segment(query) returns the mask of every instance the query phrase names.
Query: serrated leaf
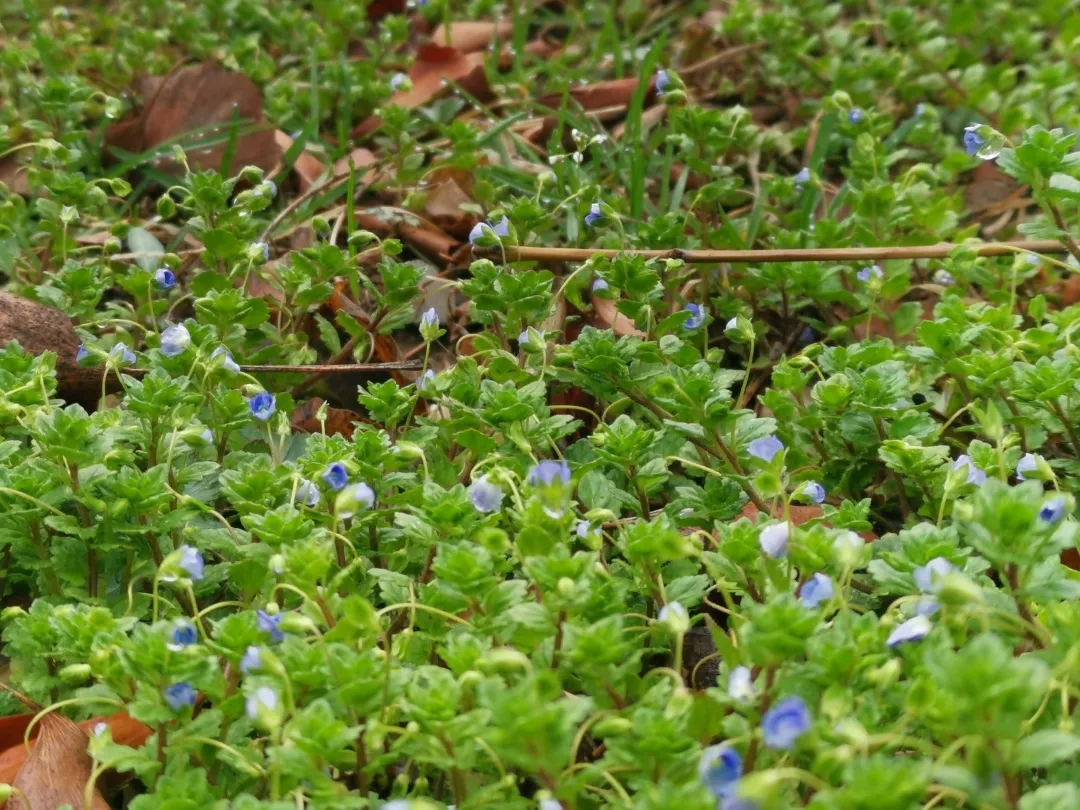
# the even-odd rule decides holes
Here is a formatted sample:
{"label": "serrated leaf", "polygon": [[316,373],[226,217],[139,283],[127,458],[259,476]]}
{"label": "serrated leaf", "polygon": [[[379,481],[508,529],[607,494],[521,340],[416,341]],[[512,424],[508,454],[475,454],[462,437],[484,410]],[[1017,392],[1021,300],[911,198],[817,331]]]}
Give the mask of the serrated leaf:
{"label": "serrated leaf", "polygon": [[341,350],[341,346],[340,337],[335,327],[324,317],[316,313],[314,316],[321,340],[331,353],[337,355]]}

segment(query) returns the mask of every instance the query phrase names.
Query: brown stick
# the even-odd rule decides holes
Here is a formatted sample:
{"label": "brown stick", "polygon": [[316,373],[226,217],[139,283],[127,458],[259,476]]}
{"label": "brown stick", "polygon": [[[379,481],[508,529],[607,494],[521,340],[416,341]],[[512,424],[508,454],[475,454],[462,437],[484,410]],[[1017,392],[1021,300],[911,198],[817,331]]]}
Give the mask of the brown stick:
{"label": "brown stick", "polygon": [[[249,373],[293,373],[327,375],[344,375],[377,372],[382,371],[399,371],[418,370],[422,367],[419,361],[403,361],[399,362],[352,364],[277,365],[240,365],[241,371]],[[124,374],[135,377],[143,376],[148,373],[148,369],[136,368],[126,368],[121,370]]]}
{"label": "brown stick", "polygon": [[[650,259],[680,259],[689,264],[732,263],[758,263],[816,261],[879,261],[895,259],[936,259],[945,258],[958,247],[965,246],[948,243],[940,243],[935,245],[888,247],[815,248],[803,249],[717,250],[687,250],[676,248],[661,250],[623,250],[588,248],[552,248],[517,246],[505,246],[506,260],[511,261],[586,261],[596,255],[611,258],[621,255],[638,255]],[[973,243],[968,246],[979,256],[1002,256],[1024,251],[1039,254],[1063,254],[1068,249],[1057,240],[1022,240],[1009,242]],[[501,259],[501,251],[497,248],[473,249],[477,256]]]}

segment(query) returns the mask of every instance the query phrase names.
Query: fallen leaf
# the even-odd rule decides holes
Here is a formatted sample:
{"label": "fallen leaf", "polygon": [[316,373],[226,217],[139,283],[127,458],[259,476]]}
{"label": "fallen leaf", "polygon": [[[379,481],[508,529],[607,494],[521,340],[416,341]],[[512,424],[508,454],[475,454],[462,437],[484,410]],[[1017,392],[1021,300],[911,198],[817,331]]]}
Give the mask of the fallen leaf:
{"label": "fallen leaf", "polygon": [[94,810],[110,810],[109,806],[95,785],[88,806],[85,800],[85,792],[92,773],[93,762],[87,750],[89,739],[85,731],[69,719],[55,712],[49,712],[40,721],[41,728],[36,742],[12,783],[16,791],[7,804],[11,810],[50,810],[67,805]]}
{"label": "fallen leaf", "polygon": [[[822,507],[817,505],[789,505],[789,513],[791,522],[794,526],[799,526],[812,520],[822,517],[823,513]],[[755,520],[761,512],[754,503],[747,503],[737,517]],[[877,535],[870,531],[856,533],[867,542],[872,542],[877,539]],[[782,507],[778,505],[776,518],[783,514]],[[824,525],[829,526],[826,521]]]}
{"label": "fallen leaf", "polygon": [[1004,203],[1022,198],[1028,189],[1003,172],[992,162],[981,162],[969,174],[970,180],[963,189],[966,208],[969,214],[990,217],[1000,213],[999,207]]}
{"label": "fallen leaf", "polygon": [[[316,183],[326,170],[326,166],[314,156],[304,150],[297,155],[293,165],[292,170],[296,177],[299,191],[303,193],[307,191]],[[276,145],[282,155],[286,154],[294,142],[292,138],[281,130],[277,130],[274,134]],[[277,174],[279,169],[275,168],[272,173]]]}
{"label": "fallen leaf", "polygon": [[440,24],[431,35],[432,42],[437,45],[447,47],[454,48],[463,53],[470,53],[483,50],[495,39],[505,39],[513,32],[513,24],[509,22],[470,21],[452,22],[449,29],[449,40],[447,40],[446,27]]}
{"label": "fallen leaf", "polygon": [[588,110],[619,106],[628,106],[637,88],[639,80],[635,77],[594,83],[587,85],[570,87],[566,94],[562,93],[549,94],[537,100],[537,105],[554,109],[561,108],[565,94],[575,100],[583,109]]}
{"label": "fallen leaf", "polygon": [[471,195],[471,178],[468,173],[447,167],[443,167],[431,173],[423,187],[423,216],[442,230],[460,240],[466,239],[472,229],[480,220],[479,216],[465,207],[475,203]]}
{"label": "fallen leaf", "polygon": [[[291,424],[294,431],[315,434],[322,432],[322,426],[317,418],[318,410],[325,402],[317,397],[312,397],[296,408],[291,416]],[[348,410],[338,408],[328,407],[326,412],[325,429],[326,435],[342,435],[346,440],[351,440],[355,429],[354,423],[366,421],[358,414]]]}
{"label": "fallen leaf", "polygon": [[[102,369],[78,366],[75,359],[80,341],[69,318],[58,310],[8,293],[0,292],[0,349],[16,339],[24,350],[35,356],[49,350],[57,355],[56,370],[58,395],[68,403],[78,403],[88,410],[94,409],[102,391]],[[109,375],[105,383],[109,392],[119,390],[119,383],[115,375]]]}
{"label": "fallen leaf", "polygon": [[599,297],[594,295],[591,300],[597,320],[604,326],[612,329],[618,336],[629,336],[646,337],[646,333],[638,329],[634,324],[632,320],[617,310],[616,303],[613,299]]}
{"label": "fallen leaf", "polygon": [[5,184],[12,193],[22,196],[29,192],[29,188],[26,170],[19,162],[17,154],[10,154],[0,159],[0,183]]}
{"label": "fallen leaf", "polygon": [[[338,159],[334,165],[334,175],[342,175],[348,172],[350,159],[355,171],[369,167],[377,166],[383,162],[370,150],[361,146],[352,150],[348,155]],[[387,172],[377,169],[372,169],[357,176],[358,183],[365,185],[370,185],[376,182],[386,182],[392,175]]]}
{"label": "fallen leaf", "polygon": [[[421,106],[450,91],[452,83],[460,86],[467,93],[481,101],[488,101],[492,96],[484,70],[484,53],[462,53],[456,49],[429,43],[418,48],[416,60],[408,72],[413,87],[395,94],[388,103],[409,109]],[[351,133],[353,138],[365,137],[381,125],[381,118],[374,116],[358,124]]]}
{"label": "fallen leaf", "polygon": [[[130,152],[138,153],[174,140],[194,130],[199,130],[198,138],[226,134],[235,117],[245,126],[262,121],[262,97],[259,88],[246,76],[226,69],[215,62],[202,62],[176,71],[165,77],[152,77],[142,82],[144,109],[107,128],[105,138],[106,146],[119,146]],[[234,168],[252,164],[270,171],[283,155],[274,130],[263,129],[240,136],[236,142],[232,162]],[[188,160],[193,169],[219,168],[228,143],[188,150]],[[176,173],[183,169],[168,156],[159,156],[150,163],[159,170]]]}

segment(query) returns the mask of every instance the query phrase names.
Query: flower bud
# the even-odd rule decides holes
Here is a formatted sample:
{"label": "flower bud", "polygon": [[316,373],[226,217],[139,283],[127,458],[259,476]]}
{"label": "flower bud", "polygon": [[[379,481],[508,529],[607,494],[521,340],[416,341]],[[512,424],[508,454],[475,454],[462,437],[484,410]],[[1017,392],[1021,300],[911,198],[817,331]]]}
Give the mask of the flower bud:
{"label": "flower bud", "polygon": [[619,736],[633,730],[633,722],[627,718],[615,716],[611,716],[602,719],[593,725],[591,730],[593,735],[599,738]]}
{"label": "flower bud", "polygon": [[884,664],[872,670],[867,673],[867,679],[876,686],[880,688],[890,686],[896,683],[899,677],[902,666],[899,658],[892,658]]}
{"label": "flower bud", "polygon": [[960,573],[949,573],[941,581],[939,589],[935,593],[936,598],[942,605],[960,606],[972,603],[980,603],[985,600],[982,589],[972,580]]}
{"label": "flower bud", "polygon": [[557,584],[558,593],[565,598],[571,598],[574,594],[576,590],[576,583],[571,579],[567,577],[561,577]]}
{"label": "flower bud", "polygon": [[316,624],[308,617],[296,612],[291,611],[284,614],[279,625],[281,632],[302,634],[317,630]]}
{"label": "flower bud", "polygon": [[27,615],[27,611],[21,607],[17,606],[10,606],[0,611],[0,623],[5,623],[19,617]]}
{"label": "flower bud", "polygon": [[66,682],[71,683],[80,683],[85,681],[91,677],[91,668],[89,664],[80,664],[73,664],[63,667],[58,673],[59,677]]}
{"label": "flower bud", "polygon": [[490,651],[476,662],[481,671],[506,673],[521,670],[529,670],[531,661],[522,653],[512,648],[497,648]]}

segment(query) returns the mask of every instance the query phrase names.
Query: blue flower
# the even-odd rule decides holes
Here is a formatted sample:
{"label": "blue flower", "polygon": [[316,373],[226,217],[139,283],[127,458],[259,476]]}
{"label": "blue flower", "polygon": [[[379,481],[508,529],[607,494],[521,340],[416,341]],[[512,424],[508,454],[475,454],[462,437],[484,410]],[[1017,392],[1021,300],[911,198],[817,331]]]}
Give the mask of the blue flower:
{"label": "blue flower", "polygon": [[891,633],[886,642],[886,647],[893,648],[904,643],[919,641],[926,637],[932,628],[928,616],[919,614],[898,625]]}
{"label": "blue flower", "polygon": [[865,116],[862,110],[858,107],[854,107],[849,111],[848,116],[849,123],[853,124],[857,124],[863,120],[864,120]]}
{"label": "blue flower", "polygon": [[488,481],[485,477],[481,477],[472,483],[469,489],[471,503],[478,512],[485,513],[493,513],[500,510],[504,494],[502,488]]}
{"label": "blue flower", "polygon": [[335,511],[338,516],[344,519],[352,518],[359,511],[368,510],[374,505],[376,498],[374,490],[365,482],[361,482],[352,486],[342,489],[335,501]]}
{"label": "blue flower", "polygon": [[920,102],[916,106],[914,112],[915,117],[922,117],[925,113],[927,109],[926,105]]}
{"label": "blue flower", "polygon": [[268,634],[270,638],[270,643],[277,643],[283,640],[285,636],[284,632],[279,628],[284,614],[279,613],[272,615],[263,610],[259,609],[256,613],[257,619],[257,627],[260,631]]}
{"label": "blue flower", "polygon": [[504,217],[497,225],[493,226],[487,222],[482,222],[475,225],[470,232],[469,237],[469,242],[475,245],[480,237],[492,237],[490,236],[505,237],[509,235],[509,221]]}
{"label": "blue flower", "polygon": [[398,72],[393,75],[389,81],[389,85],[392,91],[397,91],[407,82],[409,82],[409,78],[405,73]]}
{"label": "blue flower", "polygon": [[344,488],[348,482],[349,478],[349,474],[347,468],[341,461],[331,463],[325,469],[321,475],[323,481],[334,491],[338,491]]}
{"label": "blue flower", "polygon": [[592,203],[589,212],[584,218],[584,223],[588,226],[592,227],[603,220],[600,203]]}
{"label": "blue flower", "polygon": [[77,350],[76,357],[76,363],[80,363],[88,357],[89,353],[85,347],[84,344],[80,343]]}
{"label": "blue flower", "polygon": [[540,486],[549,487],[557,480],[565,485],[571,482],[571,471],[568,464],[565,460],[545,460],[540,462],[529,471],[526,481],[530,486]]}
{"label": "blue flower", "polygon": [[930,617],[937,613],[940,608],[940,604],[933,597],[922,597],[916,604],[914,613],[918,616]]}
{"label": "blue flower", "polygon": [[760,810],[757,803],[749,799],[740,798],[737,796],[727,796],[722,799],[717,810]]}
{"label": "blue flower", "polygon": [[274,414],[276,407],[276,401],[274,396],[268,392],[263,391],[250,398],[248,402],[250,410],[255,419],[265,422],[269,420]]}
{"label": "blue flower", "polygon": [[752,673],[749,667],[743,666],[737,666],[730,671],[727,684],[727,692],[729,697],[736,702],[749,703],[755,696]]}
{"label": "blue flower", "polygon": [[686,609],[679,601],[673,601],[662,606],[657,615],[658,622],[666,622],[670,619],[684,620],[688,621],[689,617]]}
{"label": "blue flower", "polygon": [[708,789],[718,798],[723,798],[734,794],[736,782],[742,777],[743,769],[742,759],[737,751],[730,746],[721,744],[708,747],[703,753],[699,765],[699,776]]}
{"label": "blue flower", "polygon": [[168,645],[170,650],[177,651],[196,643],[198,638],[196,629],[191,623],[186,620],[178,620],[174,625],[171,637],[173,642]]}
{"label": "blue flower", "polygon": [[655,81],[655,89],[658,94],[663,94],[671,87],[672,81],[667,71],[663,69],[661,69],[656,72]]}
{"label": "blue flower", "polygon": [[748,454],[767,463],[771,461],[777,453],[784,449],[783,443],[774,435],[765,436],[751,441],[748,447]]}
{"label": "blue flower", "polygon": [[185,571],[190,579],[194,581],[199,581],[203,579],[204,573],[204,560],[200,552],[196,549],[187,545],[182,545],[179,550],[180,552],[178,564],[179,568]]}
{"label": "blue flower", "polygon": [[176,281],[174,273],[169,268],[159,268],[154,274],[154,280],[158,287],[165,290],[169,289],[174,286]]}
{"label": "blue flower", "polygon": [[763,553],[770,558],[776,559],[786,556],[789,536],[789,526],[786,521],[765,526],[759,533],[759,545]]}
{"label": "blue flower", "polygon": [[967,474],[966,483],[980,486],[986,482],[986,473],[975,465],[967,454],[962,454],[952,463],[952,470],[957,470],[963,467],[967,467]]}
{"label": "blue flower", "polygon": [[795,744],[798,738],[811,729],[812,719],[809,711],[802,698],[796,696],[784,699],[769,709],[762,720],[762,729],[766,747],[778,750],[790,750]]}
{"label": "blue flower", "polygon": [[255,242],[250,247],[250,256],[252,252],[257,255],[261,251],[263,263],[269,260],[270,250],[268,243],[262,242]]}
{"label": "blue flower", "polygon": [[806,167],[804,167],[793,177],[797,187],[800,187],[804,184],[809,182],[811,178],[810,170]]}
{"label": "blue flower", "polygon": [[273,711],[277,709],[279,700],[278,694],[272,688],[265,686],[260,686],[245,700],[245,711],[249,719],[254,720],[258,720],[260,715],[263,711]]}
{"label": "blue flower", "polygon": [[320,494],[317,486],[311,481],[307,479],[301,479],[295,495],[295,501],[303,504],[309,507],[314,507],[320,502]]}
{"label": "blue flower", "polygon": [[185,706],[193,706],[196,700],[196,691],[186,682],[179,682],[166,687],[163,691],[163,696],[166,702],[174,712],[178,712]]}
{"label": "blue flower", "polygon": [[805,326],[799,336],[798,340],[800,345],[807,345],[814,342],[816,334],[812,327],[808,326]]}
{"label": "blue flower", "polygon": [[1019,461],[1016,468],[1016,475],[1018,480],[1022,481],[1026,480],[1025,473],[1030,473],[1038,470],[1038,464],[1035,455],[1031,453],[1026,453]]}
{"label": "blue flower", "polygon": [[240,366],[234,361],[230,352],[223,346],[219,346],[213,350],[211,357],[212,360],[220,356],[224,355],[224,359],[222,362],[222,368],[234,373],[240,372]]}
{"label": "blue flower", "polygon": [[1064,497],[1059,496],[1053,498],[1044,504],[1039,513],[1039,519],[1048,524],[1055,524],[1059,522],[1064,518],[1066,509],[1066,502]]}
{"label": "blue flower", "polygon": [[271,198],[271,199],[276,197],[278,192],[277,184],[272,180],[268,179],[261,184],[266,190]]}
{"label": "blue flower", "polygon": [[495,233],[499,237],[504,238],[509,236],[509,220],[505,216],[492,226]]}
{"label": "blue flower", "polygon": [[935,283],[946,287],[955,285],[955,279],[949,272],[943,269],[939,269],[934,273],[932,278]]}
{"label": "blue flower", "polygon": [[979,124],[972,124],[965,128],[963,138],[964,148],[968,155],[972,156],[976,156],[981,149],[986,145],[987,141],[978,135]]}
{"label": "blue flower", "polygon": [[802,587],[799,598],[805,606],[812,609],[818,607],[821,603],[830,601],[834,595],[834,588],[832,580],[826,575],[819,573],[815,573]]}
{"label": "blue flower", "polygon": [[417,381],[416,384],[417,389],[424,391],[428,390],[430,383],[434,380],[436,375],[434,369],[427,369]]}
{"label": "blue flower", "polygon": [[609,285],[603,278],[598,278],[594,280],[591,288],[593,292],[597,292],[609,289]]}
{"label": "blue flower", "polygon": [[239,664],[241,672],[246,675],[260,668],[261,664],[261,653],[259,647],[252,645],[247,647],[241,659]]}
{"label": "blue flower", "polygon": [[856,272],[857,279],[867,284],[871,279],[871,277],[878,279],[882,278],[884,275],[884,270],[877,264],[871,266],[865,267]]}
{"label": "blue flower", "polygon": [[949,560],[939,556],[929,561],[926,565],[915,568],[913,572],[913,577],[916,585],[923,593],[936,593],[941,588],[941,580],[957,569]]}
{"label": "blue flower", "polygon": [[811,481],[804,484],[802,488],[802,494],[815,504],[821,504],[825,499],[826,493],[823,487],[819,482]]}
{"label": "blue flower", "polygon": [[440,319],[434,307],[431,307],[422,314],[420,321],[420,326],[430,329],[438,328],[440,325]]}
{"label": "blue flower", "polygon": [[121,362],[126,365],[134,364],[137,360],[136,356],[133,351],[123,343],[117,343],[112,349],[110,353],[113,357],[119,357]]}
{"label": "blue flower", "polygon": [[703,308],[698,303],[689,303],[684,306],[684,311],[690,313],[690,317],[685,320],[682,328],[691,330],[699,328],[704,324],[705,318],[705,314]]}
{"label": "blue flower", "polygon": [[183,324],[179,324],[167,328],[161,334],[161,340],[160,351],[167,357],[175,357],[182,353],[187,349],[191,342],[191,335]]}

